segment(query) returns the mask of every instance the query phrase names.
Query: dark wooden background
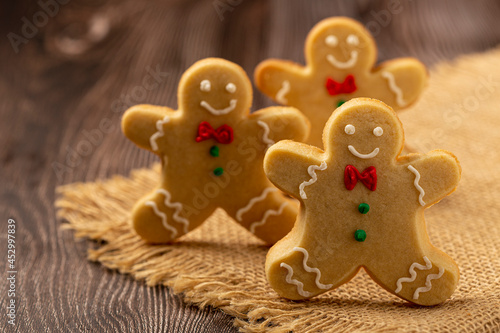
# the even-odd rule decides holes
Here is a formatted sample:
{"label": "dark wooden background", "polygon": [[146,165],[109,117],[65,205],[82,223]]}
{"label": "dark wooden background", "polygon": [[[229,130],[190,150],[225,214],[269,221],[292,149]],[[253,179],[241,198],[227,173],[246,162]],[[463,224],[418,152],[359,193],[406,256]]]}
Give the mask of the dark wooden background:
{"label": "dark wooden background", "polygon": [[[15,328],[8,325],[5,313],[7,302],[6,264],[2,265],[0,289],[0,331],[40,332],[49,331],[233,332],[232,318],[218,310],[210,309],[201,310],[185,304],[166,287],[152,288],[86,260],[86,249],[96,245],[86,240],[75,241],[71,232],[61,230],[53,205],[56,186],[77,181],[91,181],[117,174],[127,175],[131,169],[149,165],[156,159],[153,155],[137,148],[123,137],[119,130],[120,117],[127,105],[142,103],[176,106],[176,86],[182,72],[198,59],[210,56],[222,57],[241,64],[250,75],[259,61],[273,56],[303,62],[303,43],[308,31],[318,20],[335,15],[351,16],[365,23],[374,33],[379,46],[379,60],[402,56],[416,56],[428,65],[463,54],[487,50],[500,42],[500,1],[412,0],[371,1],[291,0],[172,0],[168,1],[100,0],[64,0],[67,4],[49,8],[55,14],[45,20],[36,1],[20,0],[0,3],[0,249],[2,261],[7,263],[7,220],[12,217],[17,223],[17,315]],[[161,73],[157,87],[146,89],[142,83],[157,68]],[[270,105],[270,101],[256,92],[253,108]],[[37,31],[23,31],[24,20],[38,24]],[[102,123],[113,122],[115,128],[104,133]],[[19,44],[14,46],[10,40],[15,35]],[[95,134],[93,143],[85,136]]]}

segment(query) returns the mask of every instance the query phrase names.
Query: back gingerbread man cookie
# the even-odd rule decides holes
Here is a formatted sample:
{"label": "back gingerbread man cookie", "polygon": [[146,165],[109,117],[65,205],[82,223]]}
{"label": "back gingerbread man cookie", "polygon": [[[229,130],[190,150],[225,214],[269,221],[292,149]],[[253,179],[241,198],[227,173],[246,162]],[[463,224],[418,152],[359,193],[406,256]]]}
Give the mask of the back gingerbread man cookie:
{"label": "back gingerbread man cookie", "polygon": [[268,150],[264,162],[265,173],[275,185],[301,202],[301,211],[293,230],[269,250],[266,262],[266,274],[271,285],[281,296],[295,300],[309,298],[335,288],[349,281],[362,266],[374,280],[388,291],[408,301],[422,305],[433,305],[445,301],[455,291],[459,278],[459,269],[450,257],[430,243],[424,219],[424,210],[454,191],[460,179],[461,169],[456,157],[445,150],[435,150],[428,153],[400,156],[404,140],[402,125],[392,109],[380,101],[364,98],[357,98],[347,102],[337,109],[326,124],[323,135],[325,150],[308,145],[287,140],[279,142]]}
{"label": "back gingerbread man cookie", "polygon": [[290,61],[271,59],[262,62],[255,70],[255,83],[262,92],[282,105],[294,106],[306,115],[311,122],[312,128],[311,134],[305,142],[322,148],[321,136],[323,127],[333,111],[344,102],[355,97],[368,97],[381,100],[396,110],[406,107],[416,101],[427,83],[427,72],[425,66],[415,58],[401,58],[387,61],[374,68],[377,52],[375,41],[368,31],[357,21],[343,17],[332,17],[319,22],[309,33],[305,45],[306,67]]}
{"label": "back gingerbread man cookie", "polygon": [[132,213],[133,228],[146,241],[156,243],[170,242],[198,227],[218,208],[222,208],[237,222],[267,243],[272,244],[283,237],[292,227],[297,214],[297,203],[286,197],[266,179],[263,169],[263,160],[266,149],[276,141],[287,138],[298,140],[304,140],[309,130],[309,121],[297,110],[290,107],[272,107],[249,114],[252,101],[252,89],[250,81],[242,68],[224,59],[208,58],[197,62],[184,73],[179,83],[178,94],[179,109],[175,111],[166,107],[147,105],[137,105],[126,111],[122,120],[122,128],[125,135],[140,147],[151,151],[161,157],[162,167],[161,178],[157,188],[136,203]]}

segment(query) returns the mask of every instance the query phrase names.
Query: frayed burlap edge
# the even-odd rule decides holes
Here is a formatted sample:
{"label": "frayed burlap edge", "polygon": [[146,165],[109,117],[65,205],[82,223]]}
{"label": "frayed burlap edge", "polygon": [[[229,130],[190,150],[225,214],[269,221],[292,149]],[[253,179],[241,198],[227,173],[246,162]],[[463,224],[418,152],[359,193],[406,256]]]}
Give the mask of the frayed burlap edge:
{"label": "frayed burlap edge", "polygon": [[[446,323],[435,318],[450,319],[458,313],[471,317],[475,310],[486,304],[499,304],[497,295],[483,293],[482,298],[468,300],[469,285],[462,291],[458,290],[452,299],[438,308],[424,308],[412,306],[386,293],[364,274],[360,274],[348,284],[334,291],[306,302],[292,302],[279,298],[267,285],[263,271],[264,261],[267,248],[234,223],[221,211],[216,212],[203,226],[171,245],[147,245],[130,229],[128,217],[130,206],[141,191],[148,191],[159,177],[158,166],[152,169],[134,170],[130,178],[118,176],[103,182],[72,184],[58,188],[60,197],[56,204],[59,218],[69,221],[63,228],[74,230],[76,236],[101,241],[97,249],[89,250],[89,259],[145,282],[149,286],[160,285],[168,286],[177,294],[181,294],[185,301],[203,308],[208,305],[222,310],[235,318],[235,325],[243,332],[328,332],[333,331],[368,332],[400,332],[435,331],[438,325],[443,332],[457,332],[459,327],[452,322]],[[491,332],[500,324],[499,315],[495,316],[485,308],[474,316],[474,320],[482,324],[476,327],[477,331]],[[467,253],[477,240],[472,239],[463,247]],[[245,263],[251,263],[252,269],[245,271]],[[485,276],[494,275],[494,271],[485,271]],[[477,280],[474,287],[481,286],[481,281]],[[366,316],[374,320],[362,320]],[[430,325],[421,325],[427,320]]]}
{"label": "frayed burlap edge", "polygon": [[[321,297],[309,302],[292,302],[279,298],[267,285],[263,272],[263,265],[267,248],[234,223],[221,211],[216,212],[205,225],[171,245],[147,245],[131,230],[129,218],[130,205],[134,203],[140,192],[148,191],[159,177],[159,165],[151,169],[134,170],[129,178],[118,176],[103,182],[70,184],[57,189],[60,198],[56,201],[58,217],[71,223],[62,225],[64,229],[74,230],[77,238],[87,238],[101,242],[97,249],[89,250],[88,258],[136,279],[145,281],[148,286],[161,285],[168,286],[177,294],[181,294],[185,301],[203,308],[208,305],[222,310],[235,318],[235,325],[243,332],[298,332],[343,330],[352,331],[363,330],[376,331],[399,330],[398,325],[385,322],[375,322],[370,323],[339,318],[334,321],[325,319],[324,309],[333,306],[340,308],[347,306],[361,309],[370,305],[346,295],[352,291],[341,290],[341,295],[335,298]],[[405,309],[408,305],[388,296],[385,300],[373,303],[374,307]],[[252,260],[257,272],[246,272],[239,274],[227,266],[238,267],[243,262]],[[374,291],[380,288],[362,274],[353,282]],[[234,265],[220,265],[227,256],[242,257]],[[203,241],[209,233],[215,234],[217,229],[225,238]],[[197,248],[208,253],[208,261],[192,251]],[[362,298],[367,299],[370,292],[363,289]],[[244,252],[248,252],[248,258],[243,258]]]}
{"label": "frayed burlap edge", "polygon": [[[460,131],[448,129],[446,124],[440,125],[448,135],[445,141],[434,140],[435,147],[427,147],[432,128],[429,123],[440,124],[442,110],[432,110],[433,106],[444,108],[456,99],[464,101],[485,77],[493,75],[496,82],[500,81],[500,49],[481,55],[469,56],[454,62],[440,65],[432,72],[429,90],[415,108],[402,115],[410,144],[419,150],[442,147],[457,153],[464,169],[464,176],[457,193],[429,210],[427,217],[429,233],[434,244],[450,254],[460,266],[462,275],[459,287],[450,300],[438,307],[424,308],[409,305],[382,290],[363,273],[358,274],[351,282],[335,290],[306,302],[291,302],[280,298],[268,287],[263,271],[267,248],[236,224],[222,211],[217,211],[204,225],[170,245],[146,245],[130,228],[129,212],[136,199],[154,188],[159,178],[159,168],[134,170],[129,178],[115,175],[111,180],[64,185],[58,188],[58,217],[69,222],[64,228],[74,230],[75,236],[101,241],[97,249],[89,250],[89,259],[145,282],[151,286],[160,284],[170,287],[176,294],[182,294],[185,301],[203,307],[208,305],[218,308],[235,317],[235,325],[243,332],[325,332],[336,331],[369,332],[426,332],[430,331],[453,332],[500,332],[500,280],[498,276],[500,269],[498,251],[500,238],[496,214],[490,208],[499,206],[496,202],[500,194],[499,181],[496,171],[500,156],[490,151],[488,163],[478,163],[478,158],[458,136],[450,140],[455,135],[477,137],[477,125],[500,123],[497,109],[500,104],[500,91],[481,101],[481,112],[465,119]],[[500,142],[495,134],[498,130],[489,131],[483,126],[482,142]]]}

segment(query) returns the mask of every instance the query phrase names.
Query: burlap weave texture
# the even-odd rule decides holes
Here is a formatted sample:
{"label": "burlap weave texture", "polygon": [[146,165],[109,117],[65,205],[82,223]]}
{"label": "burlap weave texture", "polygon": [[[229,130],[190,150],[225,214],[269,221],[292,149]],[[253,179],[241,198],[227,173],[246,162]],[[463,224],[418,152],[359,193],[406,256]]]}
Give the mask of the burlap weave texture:
{"label": "burlap weave texture", "polygon": [[89,250],[89,259],[153,285],[162,284],[170,287],[188,302],[201,306],[212,305],[236,317],[235,324],[244,332],[331,332],[338,331],[363,332],[500,332],[500,234],[499,229],[500,163],[500,48],[486,53],[462,57],[455,61],[438,65],[431,73],[429,87],[418,104],[400,114],[405,130],[407,151],[424,152],[437,148],[450,150],[459,158],[463,169],[462,179],[457,191],[425,212],[431,242],[455,259],[461,270],[460,283],[452,298],[442,305],[429,308],[412,306],[383,290],[362,271],[350,283],[306,302],[293,302],[279,298],[266,282],[264,271],[266,247],[219,210],[198,229],[171,245],[153,246],[145,244],[130,228],[129,212],[135,201],[154,187],[159,178],[158,167],[133,171],[130,178],[116,176],[109,180],[65,185],[59,188],[58,216],[70,223],[64,225],[74,230],[76,236],[106,241],[98,250]]}

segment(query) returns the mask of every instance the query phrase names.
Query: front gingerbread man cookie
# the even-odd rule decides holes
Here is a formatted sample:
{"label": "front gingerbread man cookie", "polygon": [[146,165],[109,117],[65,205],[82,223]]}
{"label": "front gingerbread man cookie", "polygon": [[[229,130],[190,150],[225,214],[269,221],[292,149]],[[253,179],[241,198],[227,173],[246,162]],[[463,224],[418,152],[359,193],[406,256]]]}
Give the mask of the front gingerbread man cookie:
{"label": "front gingerbread man cookie", "polygon": [[231,62],[221,59],[209,58],[197,62],[184,73],[179,83],[178,94],[179,110],[175,111],[169,108],[147,105],[135,106],[126,111],[122,121],[122,129],[126,136],[140,147],[158,154],[162,162],[162,177],[160,186],[138,202],[133,209],[133,228],[146,241],[156,243],[172,241],[201,225],[218,207],[222,208],[241,225],[269,244],[274,243],[291,230],[296,217],[298,206],[296,202],[287,198],[268,181],[263,170],[263,158],[268,147],[278,140],[289,138],[301,140],[308,136],[309,122],[298,110],[288,107],[272,107],[249,114],[252,98],[251,84],[243,69]]}
{"label": "front gingerbread man cookie", "polygon": [[366,29],[357,21],[342,17],[333,17],[319,22],[309,33],[305,46],[306,67],[287,61],[271,59],[260,63],[255,72],[255,83],[262,92],[281,104],[296,107],[310,119],[313,130],[306,142],[318,147],[322,145],[321,131],[334,109],[347,100],[357,97],[369,97],[381,100],[395,109],[400,109],[406,107],[415,101],[422,92],[427,81],[427,72],[425,66],[414,58],[403,58],[387,61],[374,68],[377,52],[375,41]]}
{"label": "front gingerbread man cookie", "polygon": [[324,151],[312,146],[287,140],[279,142],[268,150],[264,162],[265,171],[270,180],[279,188],[300,200],[301,210],[293,230],[269,250],[266,262],[266,274],[271,285],[281,296],[296,300],[309,298],[335,288],[349,281],[363,267],[374,280],[388,291],[408,301],[422,305],[433,305],[445,301],[455,291],[459,278],[459,269],[450,257],[432,245],[426,232],[424,210],[455,190],[460,178],[461,169],[455,156],[445,150],[436,150],[428,153],[399,156],[404,142],[403,128],[394,111],[382,102],[366,98],[357,98],[347,102],[336,110],[326,124],[323,135]]}

